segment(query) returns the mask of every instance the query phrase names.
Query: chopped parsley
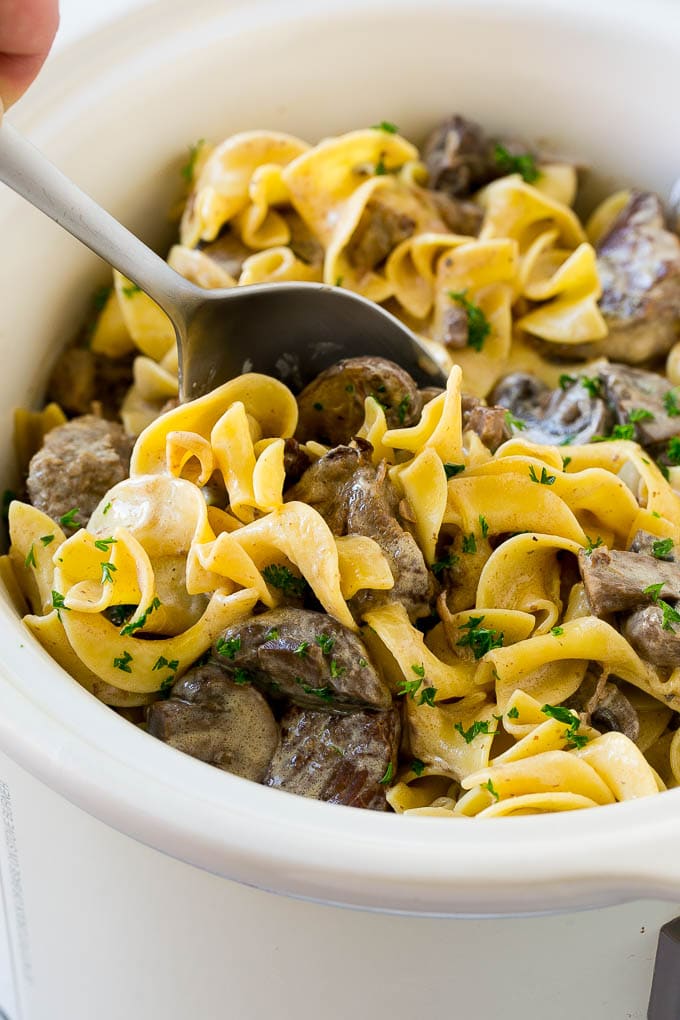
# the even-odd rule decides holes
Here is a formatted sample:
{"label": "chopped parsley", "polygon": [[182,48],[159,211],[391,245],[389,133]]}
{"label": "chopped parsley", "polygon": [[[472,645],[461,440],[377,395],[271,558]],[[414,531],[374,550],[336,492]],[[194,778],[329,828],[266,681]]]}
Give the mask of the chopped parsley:
{"label": "chopped parsley", "polygon": [[422,679],[418,678],[413,680],[406,680],[402,679],[398,681],[398,687],[401,688],[397,691],[398,696],[408,696],[413,699],[416,693],[422,685]]}
{"label": "chopped parsley", "polygon": [[364,668],[368,666],[368,660],[363,657],[359,659],[358,664],[360,668]]}
{"label": "chopped parsley", "polygon": [[507,713],[507,718],[511,719],[515,719],[519,718],[519,711],[517,706],[513,706]]}
{"label": "chopped parsley", "polygon": [[675,628],[673,624],[680,622],[680,614],[671,605],[660,599],[658,599],[656,603],[662,611],[662,629],[668,631],[675,632]]}
{"label": "chopped parsley", "polygon": [[448,292],[449,298],[459,304],[466,311],[468,334],[467,345],[478,352],[482,350],[484,343],[490,332],[491,328],[490,324],[480,307],[466,298],[467,290],[459,292],[453,291]]}
{"label": "chopped parsley", "polygon": [[412,664],[411,669],[415,675],[421,678],[425,678],[425,670],[424,665],[420,664]]}
{"label": "chopped parsley", "polygon": [[392,762],[390,761],[387,766],[385,772],[382,777],[379,781],[380,784],[385,785],[389,784],[392,781],[394,773],[394,767]]}
{"label": "chopped parsley", "polygon": [[660,596],[662,590],[664,586],[664,581],[656,584],[651,584],[644,589],[643,590],[643,594],[649,595],[655,603],[657,602]]}
{"label": "chopped parsley", "polygon": [[484,515],[480,514],[478,520],[479,520],[482,536],[482,538],[486,538],[488,534],[489,530],[489,526],[487,521]]}
{"label": "chopped parsley", "polygon": [[284,594],[295,597],[300,597],[304,596],[308,589],[308,585],[305,579],[295,576],[287,567],[273,564],[267,566],[262,570],[262,574],[265,580],[274,587],[280,589]]}
{"label": "chopped parsley", "polygon": [[604,545],[603,540],[601,536],[599,536],[594,540],[587,535],[587,544],[585,550],[585,554],[589,556],[592,554],[593,550]]}
{"label": "chopped parsley", "polygon": [[298,683],[306,694],[314,696],[324,701],[328,702],[332,700],[334,692],[331,687],[325,686],[318,689],[304,683],[301,678],[296,677],[294,682]]}
{"label": "chopped parsley", "polygon": [[447,555],[431,564],[430,568],[433,574],[437,576],[447,569],[451,569],[457,564],[459,557],[452,553],[448,553]]}
{"label": "chopped parsley", "polygon": [[109,286],[105,285],[97,289],[94,293],[92,298],[94,307],[96,311],[102,311],[106,304],[111,293],[112,289],[110,285]]}
{"label": "chopped parsley", "polygon": [[265,634],[264,639],[265,641],[276,640],[279,636],[279,632],[277,628],[270,628],[270,630]]}
{"label": "chopped parsley", "polygon": [[588,738],[586,734],[578,733],[581,723],[579,716],[564,706],[553,706],[547,704],[541,707],[541,711],[548,716],[569,727],[564,735],[567,742],[566,749],[581,748],[588,742]]}
{"label": "chopped parsley", "polygon": [[578,381],[577,377],[564,373],[559,376],[559,387],[563,390],[574,384]]}
{"label": "chopped parsley", "polygon": [[462,552],[468,554],[473,554],[477,552],[476,538],[473,532],[468,535],[462,537]]}
{"label": "chopped parsley", "polygon": [[330,662],[330,674],[333,679],[340,678],[346,671],[346,667],[340,666],[336,660],[332,659]]}
{"label": "chopped parsley", "polygon": [[173,673],[162,680],[159,689],[160,696],[164,699],[169,699],[171,695],[172,687],[176,679]]}
{"label": "chopped parsley", "polygon": [[595,398],[601,395],[601,382],[599,378],[595,377],[579,376],[578,380],[583,387],[587,391],[591,398]]}
{"label": "chopped parsley", "polygon": [[562,460],[563,471],[566,471],[568,466],[571,462],[572,461],[572,457],[570,456],[566,456],[568,457],[563,457]]}
{"label": "chopped parsley", "polygon": [[109,500],[105,506],[102,511],[102,515],[106,515],[110,509],[112,505],[112,504]]}
{"label": "chopped parsley", "polygon": [[309,646],[309,641],[303,641],[293,650],[293,654],[297,655],[298,657],[303,658],[307,656],[307,650]]}
{"label": "chopped parsley", "polygon": [[109,552],[109,546],[116,543],[118,541],[112,537],[107,539],[97,539],[94,544],[95,548],[103,552]]}
{"label": "chopped parsley", "polygon": [[233,674],[232,677],[233,682],[238,685],[245,685],[251,682],[251,674],[245,669],[241,667],[238,667]]}
{"label": "chopped parsley", "polygon": [[100,563],[102,570],[101,584],[109,583],[113,583],[113,578],[112,574],[117,570],[116,566],[110,561]]}
{"label": "chopped parsley", "polygon": [[680,416],[680,406],[676,395],[673,390],[669,390],[664,395],[663,401],[666,412],[669,417],[676,417]]}
{"label": "chopped parsley", "polygon": [[382,176],[387,174],[387,170],[384,162],[383,155],[381,154],[375,166],[374,172],[376,176]]}
{"label": "chopped parsley", "polygon": [[336,279],[334,285],[340,289],[343,285],[344,277],[343,275],[339,275]]}
{"label": "chopped parsley", "polygon": [[680,465],[680,436],[674,436],[668,441],[667,450],[667,455],[672,465]]}
{"label": "chopped parsley", "polygon": [[503,646],[504,634],[495,630],[481,627],[485,616],[475,617],[471,616],[466,623],[461,626],[461,630],[467,630],[467,633],[458,640],[457,645],[471,647],[475,659],[480,659],[491,650]]}
{"label": "chopped parsley", "polygon": [[126,298],[130,299],[136,294],[141,292],[141,288],[135,283],[131,283],[122,287],[122,292]]}
{"label": "chopped parsley", "polygon": [[425,768],[425,764],[421,759],[414,758],[410,765],[410,770],[418,777],[422,776]]}
{"label": "chopped parsley", "polygon": [[511,429],[515,429],[519,431],[526,430],[527,426],[525,421],[516,417],[508,410],[506,410],[504,417],[506,425]]}
{"label": "chopped parsley", "polygon": [[26,568],[33,567],[35,568],[37,566],[35,557],[34,544],[32,543],[25,557],[24,564]]}
{"label": "chopped parsley", "polygon": [[529,470],[529,475],[532,481],[538,484],[551,485],[556,481],[556,476],[549,475],[545,467],[542,466],[540,478],[537,475],[533,465],[530,465]]}
{"label": "chopped parsley", "polygon": [[633,408],[626,417],[629,423],[636,423],[642,421],[650,421],[654,420],[654,414],[647,409],[641,408]]}
{"label": "chopped parsley", "polygon": [[572,435],[568,435],[559,442],[558,446],[564,446],[571,445],[576,437]]}
{"label": "chopped parsley", "polygon": [[605,438],[613,440],[633,440],[635,437],[635,428],[634,424],[624,424],[626,425],[616,424],[612,429],[610,436]]}
{"label": "chopped parsley", "polygon": [[377,124],[372,125],[373,129],[382,131],[391,134],[396,134],[398,131],[398,127],[394,123],[387,121],[383,120]]}
{"label": "chopped parsley", "polygon": [[71,528],[77,526],[76,516],[79,514],[79,508],[75,507],[70,510],[66,513],[58,518],[58,522],[62,528]]}
{"label": "chopped parsley", "polygon": [[461,473],[465,470],[465,465],[463,464],[444,463],[444,468],[447,480]]}
{"label": "chopped parsley", "polygon": [[422,706],[426,704],[431,707],[434,707],[434,700],[438,689],[432,686],[424,687],[421,692],[418,704]]}
{"label": "chopped parsley", "polygon": [[398,416],[399,424],[402,425],[405,423],[406,417],[410,403],[410,397],[407,395],[405,395],[400,402],[397,408],[397,412]]}
{"label": "chopped parsley", "polygon": [[145,626],[148,616],[154,611],[160,608],[161,603],[158,597],[154,597],[151,603],[146,610],[136,621],[132,621],[126,624],[120,631],[121,636],[128,636]]}
{"label": "chopped parsley", "polygon": [[466,744],[470,744],[479,734],[494,734],[497,730],[490,730],[490,722],[487,720],[474,720],[471,726],[466,730],[460,721],[455,723],[454,728],[463,738]]}
{"label": "chopped parsley", "polygon": [[40,537],[40,541],[45,547],[51,544],[55,539],[55,534],[49,534]]}
{"label": "chopped parsley", "polygon": [[561,626],[554,626],[551,630],[551,634],[556,637],[561,637],[564,633],[564,628]]}
{"label": "chopped parsley", "polygon": [[205,143],[205,139],[201,139],[189,147],[189,154],[187,162],[180,170],[182,178],[189,184],[193,183],[196,162],[201,148]]}
{"label": "chopped parsley", "polygon": [[132,655],[128,651],[124,651],[122,656],[113,659],[113,667],[130,674],[132,670],[129,664],[133,659]]}
{"label": "chopped parsley", "polygon": [[228,639],[220,638],[216,641],[215,649],[219,655],[227,658],[233,661],[242,644],[240,634]]}
{"label": "chopped parsley", "polygon": [[156,661],[152,668],[152,671],[156,671],[167,667],[169,669],[174,672],[178,669],[179,663],[179,659],[169,660],[161,655]]}
{"label": "chopped parsley", "polygon": [[533,184],[540,176],[534,156],[529,152],[514,156],[502,145],[498,142],[494,148],[494,157],[496,164],[503,173],[508,174],[519,173],[526,183]]}
{"label": "chopped parsley", "polygon": [[674,541],[670,538],[655,540],[652,544],[652,554],[655,558],[664,559],[671,557],[672,552],[674,545]]}
{"label": "chopped parsley", "polygon": [[670,481],[670,474],[667,466],[660,462],[657,462],[657,466],[662,475],[666,481]]}
{"label": "chopped parsley", "polygon": [[58,618],[61,619],[61,610],[70,611],[69,607],[64,606],[65,598],[59,591],[52,590],[51,594],[52,600],[52,605],[57,611]]}
{"label": "chopped parsley", "polygon": [[494,787],[491,778],[485,783],[481,786],[488,791],[495,799],[497,802],[500,798],[499,794]]}
{"label": "chopped parsley", "polygon": [[321,648],[323,655],[330,655],[335,643],[335,639],[331,636],[325,634],[315,635],[315,643]]}

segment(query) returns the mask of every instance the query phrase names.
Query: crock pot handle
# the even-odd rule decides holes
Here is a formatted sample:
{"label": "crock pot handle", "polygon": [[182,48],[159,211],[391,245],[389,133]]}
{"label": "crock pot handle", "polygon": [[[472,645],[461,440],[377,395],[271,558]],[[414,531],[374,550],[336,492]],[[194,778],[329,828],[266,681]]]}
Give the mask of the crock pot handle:
{"label": "crock pot handle", "polygon": [[187,281],[47,160],[45,156],[30,143],[3,118],[0,105],[0,180],[57,223],[137,285],[159,304],[176,324],[183,321],[188,307],[200,297],[200,291]]}

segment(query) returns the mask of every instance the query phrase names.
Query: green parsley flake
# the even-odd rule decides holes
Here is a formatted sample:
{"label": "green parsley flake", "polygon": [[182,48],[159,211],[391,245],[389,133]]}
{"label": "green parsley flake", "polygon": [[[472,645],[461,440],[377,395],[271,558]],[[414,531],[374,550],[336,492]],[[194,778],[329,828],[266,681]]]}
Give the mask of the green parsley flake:
{"label": "green parsley flake", "polygon": [[374,172],[376,176],[382,176],[387,174],[387,170],[384,161],[382,153],[375,166]]}
{"label": "green parsley flake", "polygon": [[398,131],[398,127],[394,123],[387,121],[383,120],[377,124],[371,126],[375,130],[379,130],[391,134],[396,134]]}
{"label": "green parsley flake", "polygon": [[79,514],[79,508],[75,507],[70,510],[59,518],[58,521],[61,527],[65,529],[77,526],[76,516]]}
{"label": "green parsley flake", "polygon": [[676,395],[673,390],[669,390],[664,395],[664,405],[666,412],[669,417],[676,417],[680,416],[680,406]]}
{"label": "green parsley flake", "polygon": [[556,481],[556,476],[549,475],[545,467],[542,466],[540,478],[537,475],[533,465],[530,465],[529,470],[529,475],[532,481],[538,484],[551,485]]}
{"label": "green parsley flake", "polygon": [[492,649],[502,647],[504,640],[504,634],[492,629],[481,628],[485,616],[475,617],[471,616],[466,623],[461,626],[460,630],[467,630],[467,633],[460,638],[456,645],[471,648],[475,659],[480,659]]}
{"label": "green parsley flake", "polygon": [[400,425],[404,425],[408,411],[410,403],[410,397],[407,395],[405,395],[400,402],[397,409],[398,419]]}
{"label": "green parsley flake", "polygon": [[564,633],[564,628],[560,626],[556,626],[551,629],[551,634],[556,637],[561,637]]}
{"label": "green parsley flake", "polygon": [[628,423],[636,423],[642,421],[650,421],[654,420],[654,414],[647,409],[641,408],[633,408],[627,416]]}
{"label": "green parsley flake", "polygon": [[437,576],[447,569],[451,569],[459,562],[459,557],[452,553],[448,553],[447,555],[431,564],[430,568],[433,574]]}
{"label": "green parsley flake", "polygon": [[488,791],[495,799],[497,802],[500,798],[499,794],[494,787],[491,778],[485,783],[481,786]]}
{"label": "green parsley flake", "polygon": [[644,589],[643,590],[643,594],[649,595],[655,603],[659,598],[664,586],[664,581],[656,584],[651,584]]}
{"label": "green parsley flake", "polygon": [[466,730],[460,721],[455,723],[454,728],[462,737],[466,744],[470,744],[479,734],[494,734],[497,730],[490,730],[490,722],[487,720],[474,720],[471,726]]}
{"label": "green parsley flake", "polygon": [[387,767],[383,776],[379,781],[380,784],[385,785],[389,784],[392,781],[394,773],[394,767],[392,762],[390,761]]}
{"label": "green parsley flake", "polygon": [[449,298],[459,304],[465,310],[467,317],[468,338],[467,345],[480,353],[491,330],[490,324],[480,307],[466,298],[467,290],[459,292],[448,291]]}
{"label": "green parsley flake", "polygon": [[95,540],[94,545],[97,550],[104,552],[108,552],[111,545],[117,543],[117,540],[113,538],[109,538],[107,539],[99,539]]}
{"label": "green parsley flake", "polygon": [[30,567],[36,567],[37,565],[35,557],[34,544],[31,545],[25,557],[24,564],[27,569]]}
{"label": "green parsley flake", "polygon": [[635,426],[631,424],[622,425],[618,424],[613,427],[610,437],[605,437],[611,440],[633,440],[635,437]]}
{"label": "green parsley flake", "polygon": [[112,562],[109,561],[105,562],[101,562],[100,565],[102,569],[102,575],[100,583],[102,584],[109,583],[113,583],[113,578],[112,573],[118,569]]}
{"label": "green parsley flake", "polygon": [[240,635],[236,635],[235,637],[226,639],[222,638],[218,639],[215,645],[215,649],[219,655],[227,658],[233,661],[242,644]]}
{"label": "green parsley flake", "polygon": [[334,694],[333,689],[327,685],[318,689],[304,683],[300,677],[296,677],[295,682],[299,684],[304,692],[309,695],[316,697],[326,702],[332,701]]}
{"label": "green parsley flake", "polygon": [[452,478],[461,473],[465,470],[465,465],[463,464],[444,463],[444,468],[447,480],[448,479]]}
{"label": "green parsley flake", "polygon": [[360,668],[364,668],[368,666],[368,660],[363,657],[359,659],[358,664]]}
{"label": "green parsley flake", "polygon": [[343,285],[344,277],[343,275],[339,275],[336,279],[334,285],[340,289]]}
{"label": "green parsley flake", "polygon": [[564,373],[559,376],[559,387],[563,390],[574,384],[578,381],[577,377]]}
{"label": "green parsley flake", "polygon": [[55,539],[55,534],[50,534],[46,535],[40,537],[40,541],[45,547],[51,544]]}
{"label": "green parsley flake", "polygon": [[132,670],[129,664],[133,659],[132,655],[128,651],[124,651],[122,656],[114,658],[113,663],[113,667],[130,674]]}
{"label": "green parsley flake", "polygon": [[233,682],[238,685],[245,685],[250,683],[252,678],[250,673],[245,668],[238,667],[233,674],[232,677]]}
{"label": "green parsley flake", "polygon": [[414,758],[410,765],[410,770],[418,777],[422,776],[425,768],[425,764],[421,759]]}
{"label": "green parsley flake", "polygon": [[112,291],[112,287],[110,285],[106,286],[102,286],[95,291],[93,295],[93,302],[95,310],[101,312],[105,306]]}
{"label": "green parsley flake", "polygon": [[70,608],[64,605],[65,597],[57,591],[52,590],[51,594],[52,600],[52,606],[57,610],[57,614],[60,620],[61,618],[61,610],[70,611]]}
{"label": "green parsley flake", "polygon": [[469,533],[471,534],[462,537],[462,552],[468,554],[473,554],[477,552],[476,539],[474,533]]}
{"label": "green parsley flake", "polygon": [[566,749],[582,748],[588,741],[588,735],[577,732],[581,725],[581,720],[578,715],[562,705],[554,706],[547,704],[541,707],[541,711],[548,716],[555,719],[568,727],[564,735],[567,742]]}
{"label": "green parsley flake", "polygon": [[434,701],[438,689],[432,686],[427,686],[421,691],[418,703],[420,705],[427,705],[430,707],[434,707]]}
{"label": "green parsley flake", "polygon": [[604,544],[601,536],[598,536],[594,541],[587,535],[587,543],[585,551],[586,555],[590,556],[595,548],[601,547]]}
{"label": "green parsley flake", "polygon": [[414,698],[415,694],[422,685],[423,679],[407,680],[402,679],[398,681],[398,687],[400,688],[397,693],[398,696],[408,696],[412,699]]}
{"label": "green parsley flake", "polygon": [[680,465],[680,436],[674,436],[668,441],[667,450],[667,455],[669,460],[672,465]]}
{"label": "green parsley flake", "polygon": [[511,412],[506,410],[504,417],[505,422],[508,428],[512,430],[522,431],[527,428],[526,422],[523,420],[514,416]]}
{"label": "green parsley flake", "polygon": [[159,688],[159,692],[162,698],[166,699],[170,698],[173,684],[174,684],[176,678],[173,673],[162,680]]}
{"label": "green parsley flake", "polygon": [[201,139],[189,147],[189,156],[186,164],[180,170],[181,175],[188,185],[193,182],[196,162],[200,151],[202,147],[205,143],[205,139]]}
{"label": "green parsley flake", "polygon": [[525,182],[531,184],[537,181],[540,176],[540,172],[537,168],[535,158],[532,154],[527,152],[519,155],[512,155],[503,145],[499,143],[494,146],[494,157],[496,164],[504,174],[520,174]]}
{"label": "green parsley flake", "polygon": [[331,677],[335,679],[341,677],[346,671],[346,667],[342,666],[338,664],[337,660],[333,659],[330,662],[330,673]]}
{"label": "green parsley flake", "polygon": [[411,669],[415,675],[421,678],[425,678],[425,669],[424,665],[420,664],[421,665],[411,664]]}
{"label": "green parsley flake", "polygon": [[262,569],[262,574],[265,580],[274,587],[280,589],[284,594],[295,597],[303,597],[308,590],[308,585],[305,579],[295,576],[287,567],[274,564],[272,564]]}
{"label": "green parsley flake", "polygon": [[658,599],[656,603],[662,611],[662,629],[671,632],[675,632],[675,627],[672,625],[680,622],[680,613],[677,612],[676,609],[661,599]]}
{"label": "green parsley flake", "polygon": [[591,398],[595,398],[601,395],[601,382],[599,378],[595,377],[579,376],[578,380],[583,387],[589,394]]}
{"label": "green parsley flake", "polygon": [[323,634],[315,635],[315,643],[321,648],[323,655],[330,655],[335,643],[335,639],[329,635]]}
{"label": "green parsley flake", "polygon": [[667,466],[661,462],[657,462],[657,466],[662,475],[666,481],[670,481],[670,473]]}
{"label": "green parsley flake", "polygon": [[130,299],[138,293],[141,293],[141,289],[136,283],[131,283],[122,287],[122,292],[126,298]]}
{"label": "green parsley flake", "polygon": [[112,504],[109,500],[105,506],[102,511],[102,515],[106,515],[110,509],[112,505]]}
{"label": "green parsley flake", "polygon": [[513,706],[507,713],[507,718],[512,719],[518,719],[520,714],[517,706]]}
{"label": "green parsley flake", "polygon": [[277,639],[279,636],[279,632],[277,628],[271,628],[265,635],[264,640],[269,641]]}
{"label": "green parsley flake", "polygon": [[309,646],[309,641],[303,641],[293,650],[293,654],[297,655],[298,657],[303,658],[307,656],[307,650]]}
{"label": "green parsley flake", "polygon": [[674,541],[670,538],[655,540],[652,544],[652,554],[655,558],[662,559],[666,559],[671,558],[672,551],[674,546]]}
{"label": "green parsley flake", "polygon": [[572,457],[570,456],[566,456],[568,457],[563,457],[562,460],[563,471],[566,471],[568,466],[571,462],[572,461]]}
{"label": "green parsley flake", "polygon": [[179,668],[179,660],[167,660],[162,654],[156,661],[152,668],[152,671],[156,671],[165,668],[167,668],[174,672]]}
{"label": "green parsley flake", "polygon": [[124,626],[120,631],[121,636],[128,636],[145,626],[148,616],[154,611],[160,608],[161,603],[158,597],[154,597],[151,604],[147,608],[145,612],[135,621],[131,621]]}
{"label": "green parsley flake", "polygon": [[489,532],[489,526],[487,521],[484,515],[480,514],[478,519],[480,524],[482,536],[484,538],[486,538]]}

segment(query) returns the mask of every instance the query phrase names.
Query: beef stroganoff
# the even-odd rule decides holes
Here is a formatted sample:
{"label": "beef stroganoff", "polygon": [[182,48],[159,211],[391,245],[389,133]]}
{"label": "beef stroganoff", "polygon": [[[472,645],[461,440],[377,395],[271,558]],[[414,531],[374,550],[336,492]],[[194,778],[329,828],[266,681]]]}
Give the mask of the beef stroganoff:
{"label": "beef stroganoff", "polygon": [[598,205],[584,224],[574,211],[577,170],[455,116],[433,131],[421,153],[388,122],[310,145],[294,137],[265,131],[235,135],[216,147],[197,146],[184,172],[189,187],[170,265],[204,288],[302,279],[346,287],[385,305],[420,335],[448,374],[446,390],[420,389],[401,367],[373,356],[340,361],[304,387],[248,372],[192,402],[178,404],[175,335],[164,313],[144,294],[117,273],[83,341],[65,352],[52,375],[47,408],[17,417],[17,447],[26,467],[26,497],[9,504],[10,553],[1,562],[2,575],[35,639],[88,691],[159,740],[224,770],[282,790],[355,807],[448,817],[486,817],[579,809],[652,795],[680,783],[680,496],[680,241],[666,223],[658,197],[622,190]]}

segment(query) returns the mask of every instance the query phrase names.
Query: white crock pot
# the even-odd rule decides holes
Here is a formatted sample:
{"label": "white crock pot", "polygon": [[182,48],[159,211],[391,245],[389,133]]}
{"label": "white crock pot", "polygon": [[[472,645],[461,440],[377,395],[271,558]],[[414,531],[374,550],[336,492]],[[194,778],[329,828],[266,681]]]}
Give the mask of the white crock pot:
{"label": "white crock pot", "polygon": [[[4,596],[0,608],[0,877],[8,931],[0,930],[0,1006],[10,1020],[130,1020],[195,1018],[334,1020],[351,1015],[379,1020],[438,1015],[562,1020],[575,1013],[598,1020],[644,1017],[659,926],[680,912],[680,790],[644,801],[580,812],[482,822],[411,819],[330,806],[259,787],[181,755],[129,725],[82,690],[35,644]],[[297,0],[293,3],[162,0],[61,52],[11,117],[61,168],[146,239],[161,246],[170,239],[165,213],[179,189],[178,170],[188,143],[262,125],[311,139],[389,118],[416,141],[443,115],[460,110],[497,129],[547,141],[597,166],[601,183],[636,183],[667,193],[680,168],[676,115],[680,68],[680,9],[675,3],[491,0]],[[0,395],[2,480],[12,485],[12,409],[37,402],[58,346],[73,334],[104,271],[100,263],[43,217],[3,190],[1,197]],[[558,911],[554,917],[518,917]]]}

